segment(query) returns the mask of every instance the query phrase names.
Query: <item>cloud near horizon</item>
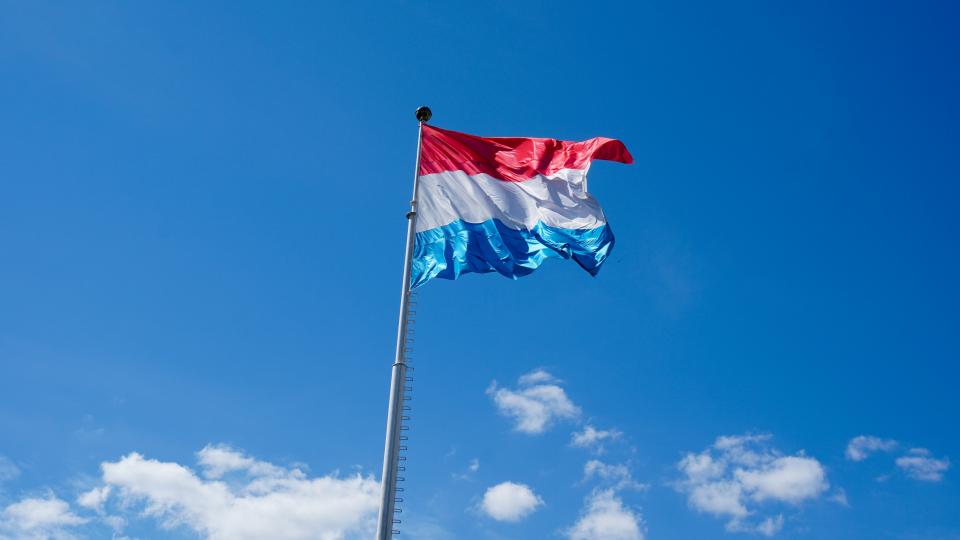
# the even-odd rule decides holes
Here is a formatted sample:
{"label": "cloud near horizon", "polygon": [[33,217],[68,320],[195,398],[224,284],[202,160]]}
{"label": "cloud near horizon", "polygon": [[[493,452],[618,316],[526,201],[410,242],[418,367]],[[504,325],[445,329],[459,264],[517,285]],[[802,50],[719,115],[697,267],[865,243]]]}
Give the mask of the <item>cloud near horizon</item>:
{"label": "cloud near horizon", "polygon": [[0,540],[72,540],[85,537],[77,528],[90,533],[96,526],[105,526],[112,530],[114,539],[124,539],[123,530],[133,519],[151,522],[163,530],[189,529],[205,540],[308,540],[343,540],[370,537],[379,503],[379,482],[359,474],[344,477],[334,474],[311,478],[298,468],[289,468],[260,461],[224,445],[209,445],[197,453],[198,471],[177,463],[149,459],[136,452],[101,464],[101,476],[96,485],[78,496],[76,503],[83,514],[77,515],[68,503],[50,494],[45,498],[25,498],[0,510]]}
{"label": "cloud near horizon", "polygon": [[96,527],[108,527],[115,540],[126,540],[123,531],[132,520],[147,521],[163,530],[188,529],[204,540],[347,540],[367,538],[373,534],[375,515],[379,505],[379,483],[369,476],[356,475],[341,477],[336,473],[312,478],[298,468],[291,468],[257,460],[226,445],[209,445],[197,452],[197,470],[177,463],[149,459],[136,452],[101,464],[101,476],[96,485],[79,495],[76,502],[81,514],[75,513],[70,504],[50,493],[45,498],[27,497],[0,509],[0,540],[75,540],[92,536]]}
{"label": "cloud near horizon", "polygon": [[90,521],[73,513],[68,503],[50,493],[44,498],[28,497],[7,506],[0,513],[0,540],[72,540],[79,538],[74,534],[75,528]]}
{"label": "cloud near horizon", "polygon": [[197,453],[201,474],[177,463],[148,459],[137,453],[132,453],[117,461],[102,463],[102,485],[112,488],[110,499],[118,499],[120,508],[140,508],[140,517],[156,520],[162,528],[188,527],[207,540],[304,540],[308,539],[339,540],[369,534],[379,502],[379,484],[373,478],[357,475],[341,478],[336,474],[313,478],[296,468],[287,468],[256,460],[227,446],[208,446]]}

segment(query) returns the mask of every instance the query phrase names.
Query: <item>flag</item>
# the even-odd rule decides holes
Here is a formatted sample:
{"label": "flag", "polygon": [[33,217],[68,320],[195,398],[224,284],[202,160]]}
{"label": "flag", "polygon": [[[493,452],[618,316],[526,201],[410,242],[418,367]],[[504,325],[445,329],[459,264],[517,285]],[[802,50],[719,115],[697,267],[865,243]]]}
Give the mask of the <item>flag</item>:
{"label": "flag", "polygon": [[433,278],[457,279],[461,274],[495,272],[514,279],[529,274],[549,258],[571,258],[593,276],[614,247],[614,236],[599,204],[586,190],[586,177],[592,160],[607,160],[630,164],[634,160],[620,140],[596,137],[579,143],[540,138],[480,137],[438,128],[424,123],[422,134],[414,257],[411,269],[411,286],[415,288]]}

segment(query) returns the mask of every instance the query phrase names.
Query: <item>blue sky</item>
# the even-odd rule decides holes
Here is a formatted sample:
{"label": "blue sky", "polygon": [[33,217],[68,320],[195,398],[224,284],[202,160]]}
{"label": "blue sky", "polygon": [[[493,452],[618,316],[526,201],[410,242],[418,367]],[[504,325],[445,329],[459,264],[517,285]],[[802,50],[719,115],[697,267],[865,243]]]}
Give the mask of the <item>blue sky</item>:
{"label": "blue sky", "polygon": [[[957,415],[958,301],[958,65],[957,8],[947,2],[759,2],[515,3],[107,3],[3,2],[0,10],[0,539],[367,538],[382,458],[383,431],[415,140],[414,108],[428,103],[438,126],[484,135],[621,138],[636,158],[635,165],[595,164],[590,184],[618,236],[616,249],[597,279],[568,262],[551,261],[533,275],[514,282],[492,274],[430,283],[421,289],[410,461],[401,538],[428,540],[745,538],[960,539]],[[525,405],[507,411],[505,397]]]}

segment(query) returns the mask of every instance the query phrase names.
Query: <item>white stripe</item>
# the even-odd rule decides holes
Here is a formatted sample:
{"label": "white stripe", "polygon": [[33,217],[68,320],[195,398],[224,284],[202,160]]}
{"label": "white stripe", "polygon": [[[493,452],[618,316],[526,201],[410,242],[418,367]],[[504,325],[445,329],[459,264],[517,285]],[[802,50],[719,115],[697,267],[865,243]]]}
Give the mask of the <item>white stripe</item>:
{"label": "white stripe", "polygon": [[509,228],[530,230],[539,220],[549,226],[573,229],[592,229],[605,224],[605,218],[598,202],[583,190],[587,170],[564,169],[550,176],[538,176],[523,182],[506,182],[482,173],[472,176],[462,171],[449,171],[421,176],[418,194],[417,233],[448,224],[458,219],[471,223],[479,223],[496,218]]}

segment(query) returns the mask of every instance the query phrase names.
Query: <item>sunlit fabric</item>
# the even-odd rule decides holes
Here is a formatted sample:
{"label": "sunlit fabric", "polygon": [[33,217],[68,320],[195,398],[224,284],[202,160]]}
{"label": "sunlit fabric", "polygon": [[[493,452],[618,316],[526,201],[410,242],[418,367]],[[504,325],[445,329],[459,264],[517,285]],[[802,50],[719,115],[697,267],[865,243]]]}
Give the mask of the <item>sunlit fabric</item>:
{"label": "sunlit fabric", "polygon": [[599,204],[584,188],[591,160],[600,159],[632,164],[632,157],[621,142],[613,139],[599,138],[578,142],[525,138],[483,138],[424,125],[417,210],[417,225],[411,281],[414,288],[433,278],[457,279],[461,274],[494,272],[512,278],[528,275],[549,258],[572,259],[592,275],[596,275],[614,245],[614,237]]}

